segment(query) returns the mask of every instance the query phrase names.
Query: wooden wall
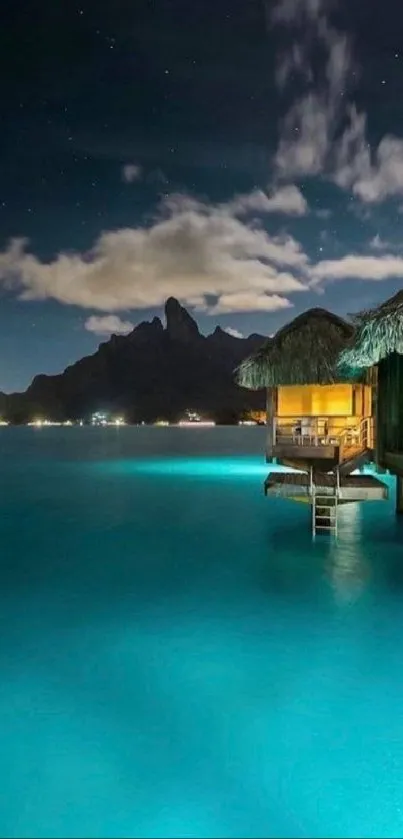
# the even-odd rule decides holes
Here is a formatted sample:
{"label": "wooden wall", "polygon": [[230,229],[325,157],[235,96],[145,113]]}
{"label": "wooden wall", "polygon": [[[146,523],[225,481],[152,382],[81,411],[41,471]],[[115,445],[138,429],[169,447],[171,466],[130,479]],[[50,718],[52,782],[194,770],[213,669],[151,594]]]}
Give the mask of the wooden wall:
{"label": "wooden wall", "polygon": [[403,356],[396,353],[394,353],[379,363],[378,368],[377,409],[377,456],[379,461],[382,466],[385,452],[396,453],[403,453]]}
{"label": "wooden wall", "polygon": [[320,416],[329,417],[334,416],[351,417],[357,414],[362,417],[363,400],[362,390],[360,394],[357,407],[362,409],[355,412],[355,403],[357,403],[357,393],[353,399],[353,386],[349,384],[339,384],[331,386],[323,386],[315,385],[278,387],[278,417],[316,417]]}

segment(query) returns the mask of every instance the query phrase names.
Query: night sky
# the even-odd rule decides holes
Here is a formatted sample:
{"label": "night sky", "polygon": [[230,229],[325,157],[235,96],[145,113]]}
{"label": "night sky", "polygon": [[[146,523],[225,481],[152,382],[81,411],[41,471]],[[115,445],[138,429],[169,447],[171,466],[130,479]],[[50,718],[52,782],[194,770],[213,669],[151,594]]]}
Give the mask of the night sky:
{"label": "night sky", "polygon": [[379,303],[401,286],[403,269],[403,0],[107,0],[15,0],[0,5],[1,154],[0,159],[0,282],[0,390],[24,389],[34,374],[57,372],[94,348],[112,332],[128,332],[136,323],[162,313],[163,300],[174,294],[195,316],[206,334],[218,325],[245,335],[255,330],[268,335],[307,307],[319,305],[344,314]]}

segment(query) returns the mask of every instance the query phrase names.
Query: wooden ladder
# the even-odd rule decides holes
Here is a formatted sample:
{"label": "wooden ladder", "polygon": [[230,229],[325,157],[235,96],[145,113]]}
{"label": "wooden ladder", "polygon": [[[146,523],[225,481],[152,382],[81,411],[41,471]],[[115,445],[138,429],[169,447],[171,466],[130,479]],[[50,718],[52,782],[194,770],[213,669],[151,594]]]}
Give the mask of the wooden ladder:
{"label": "wooden ladder", "polygon": [[340,485],[340,473],[337,469],[335,483],[332,488],[333,492],[326,494],[322,492],[318,492],[313,476],[313,471],[311,468],[311,478],[310,482],[312,502],[312,533],[314,538],[319,533],[323,533],[327,532],[337,537],[337,523],[338,505]]}

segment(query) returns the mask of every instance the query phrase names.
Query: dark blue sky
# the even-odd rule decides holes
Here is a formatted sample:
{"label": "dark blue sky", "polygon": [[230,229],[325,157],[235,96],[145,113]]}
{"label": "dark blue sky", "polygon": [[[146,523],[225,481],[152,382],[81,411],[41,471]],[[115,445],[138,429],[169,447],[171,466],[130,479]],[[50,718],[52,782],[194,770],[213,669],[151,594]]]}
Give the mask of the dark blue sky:
{"label": "dark blue sky", "polygon": [[[326,306],[342,314],[375,304],[400,288],[403,271],[403,47],[403,4],[397,0],[275,0],[145,0],[83,1],[15,0],[0,11],[0,80],[2,108],[0,171],[0,354],[0,390],[24,389],[36,372],[56,372],[95,347],[111,329],[129,330],[130,325],[161,312],[164,299],[173,293],[195,314],[203,331],[212,331],[217,323],[245,334],[256,331],[268,334],[310,305]],[[9,245],[17,237],[27,242]]]}

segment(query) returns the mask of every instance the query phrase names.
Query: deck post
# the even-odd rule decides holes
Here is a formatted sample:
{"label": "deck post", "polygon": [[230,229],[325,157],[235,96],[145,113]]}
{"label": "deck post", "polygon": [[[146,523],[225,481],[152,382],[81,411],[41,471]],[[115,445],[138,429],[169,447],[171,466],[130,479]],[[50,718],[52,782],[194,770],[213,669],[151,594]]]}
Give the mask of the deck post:
{"label": "deck post", "polygon": [[400,515],[403,514],[403,477],[398,475],[396,478],[396,514]]}
{"label": "deck post", "polygon": [[275,389],[268,387],[266,393],[266,426],[267,430],[266,445],[266,462],[273,462],[273,448],[275,444]]}

